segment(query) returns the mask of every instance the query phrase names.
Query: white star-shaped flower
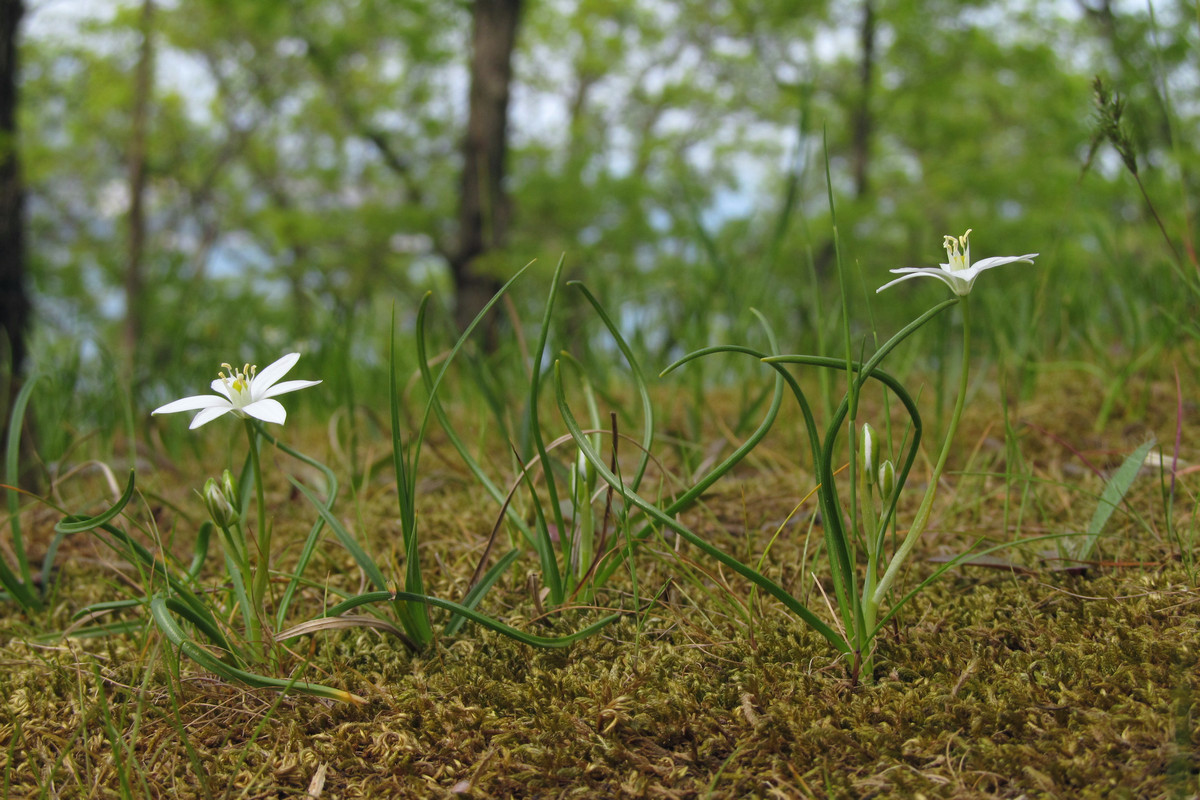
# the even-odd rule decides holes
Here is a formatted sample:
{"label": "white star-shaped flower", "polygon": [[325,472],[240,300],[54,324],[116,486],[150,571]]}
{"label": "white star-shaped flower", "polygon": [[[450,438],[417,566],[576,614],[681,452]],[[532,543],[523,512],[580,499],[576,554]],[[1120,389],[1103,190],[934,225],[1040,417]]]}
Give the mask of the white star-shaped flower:
{"label": "white star-shaped flower", "polygon": [[195,429],[229,412],[241,417],[252,417],[267,422],[282,424],[286,418],[286,410],[272,397],[316,385],[322,381],[297,380],[278,382],[298,361],[300,353],[291,353],[281,358],[259,372],[255,366],[246,364],[239,370],[222,363],[223,370],[210,386],[216,395],[199,395],[182,398],[155,409],[152,415],[198,410],[189,427]]}
{"label": "white star-shaped flower", "polygon": [[1000,266],[1017,262],[1032,263],[1037,253],[1008,257],[993,257],[970,263],[970,250],[968,238],[972,230],[968,229],[961,237],[944,236],[944,245],[949,261],[937,267],[920,268],[916,267],[892,269],[890,272],[904,276],[888,283],[877,289],[877,293],[912,278],[926,276],[935,278],[947,284],[954,293],[960,296],[964,296],[970,293],[978,276],[985,271]]}

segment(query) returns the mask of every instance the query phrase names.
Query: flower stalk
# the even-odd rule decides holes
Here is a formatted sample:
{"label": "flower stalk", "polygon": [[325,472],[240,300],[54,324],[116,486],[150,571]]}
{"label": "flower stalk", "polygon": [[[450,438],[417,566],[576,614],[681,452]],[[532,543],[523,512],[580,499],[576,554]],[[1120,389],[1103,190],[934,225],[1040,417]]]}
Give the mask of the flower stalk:
{"label": "flower stalk", "polygon": [[[869,565],[863,593],[865,626],[870,638],[874,637],[878,610],[915,545],[922,535],[928,523],[939,484],[965,407],[970,365],[970,309],[969,296],[962,295],[959,304],[962,310],[963,330],[962,359],[956,400],[939,456],[929,480],[928,487],[911,525],[900,545],[889,561],[887,568],[877,585],[873,585],[873,570]],[[884,532],[880,530],[873,539],[881,542]]]}
{"label": "flower stalk", "polygon": [[260,461],[259,440],[253,420],[246,418],[244,423],[248,439],[251,471],[254,482],[257,518],[256,543],[256,558],[253,566],[250,598],[252,606],[250,617],[255,620],[256,636],[249,636],[252,645],[257,645],[260,652],[268,652],[271,644],[266,641],[261,619],[265,614],[265,602],[269,580],[271,545],[271,528],[267,521],[264,486]]}
{"label": "flower stalk", "polygon": [[[934,277],[947,285],[955,294],[903,327],[862,363],[831,357],[798,355],[762,357],[762,361],[777,367],[784,363],[807,364],[829,370],[845,369],[850,377],[846,394],[821,438],[801,387],[783,373],[804,415],[819,482],[818,489],[832,571],[832,581],[841,627],[836,639],[824,628],[813,626],[852,660],[851,679],[872,678],[874,641],[880,624],[880,607],[891,591],[904,565],[928,525],[936,495],[964,409],[969,380],[971,344],[971,315],[969,295],[981,272],[1018,261],[1031,262],[1036,254],[970,261],[969,230],[960,237],[944,237],[947,263],[934,268],[906,268],[893,271],[904,276],[883,286],[881,290],[913,277]],[[954,304],[963,308],[962,364],[953,412],[927,490],[909,529],[889,557],[885,550],[887,531],[895,526],[896,505],[920,444],[922,424],[916,405],[902,385],[880,368],[881,363],[904,339]],[[912,424],[912,439],[896,462],[884,460],[876,433],[868,424],[858,425],[855,419],[860,388],[868,380],[879,381],[902,402]],[[836,445],[842,425],[848,421],[851,444],[849,451],[849,524],[844,520],[842,503],[835,483]],[[854,551],[861,541],[866,551],[866,569],[861,571]],[[914,595],[916,590],[896,602],[885,620]],[[812,626],[809,615],[802,616]]]}
{"label": "flower stalk", "polygon": [[158,407],[153,415],[197,410],[189,427],[194,430],[229,412],[242,419],[249,444],[249,467],[255,491],[256,526],[251,532],[241,514],[243,507],[238,501],[231,474],[227,470],[219,487],[212,479],[206,485],[203,498],[214,522],[222,531],[227,565],[235,597],[243,615],[246,639],[255,660],[269,658],[274,662],[273,641],[267,621],[266,601],[270,580],[272,529],[268,521],[260,452],[262,436],[258,427],[258,421],[284,424],[287,410],[274,397],[322,383],[311,380],[280,381],[298,361],[300,353],[289,353],[260,371],[249,362],[238,369],[225,362],[217,378],[209,384],[214,394],[189,396]]}

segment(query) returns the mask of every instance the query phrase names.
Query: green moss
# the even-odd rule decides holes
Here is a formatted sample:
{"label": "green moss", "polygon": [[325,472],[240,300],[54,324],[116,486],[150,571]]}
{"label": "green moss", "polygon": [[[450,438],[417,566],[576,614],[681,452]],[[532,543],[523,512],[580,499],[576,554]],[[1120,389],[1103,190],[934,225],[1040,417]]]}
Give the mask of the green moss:
{"label": "green moss", "polygon": [[[1188,795],[1200,769],[1198,625],[1194,612],[1168,595],[1129,596],[1129,580],[1118,574],[1051,586],[1023,578],[938,584],[915,603],[906,625],[883,641],[878,682],[851,687],[823,644],[774,610],[758,625],[753,646],[741,636],[693,642],[671,626],[639,635],[632,620],[567,651],[536,651],[480,630],[413,660],[373,633],[339,633],[321,648],[325,666],[371,697],[361,710],[221,686],[187,670],[177,693],[180,718],[173,724],[161,674],[150,681],[135,735],[133,713],[144,654],[119,645],[40,649],[14,642],[6,648],[5,717],[0,746],[14,757],[6,767],[13,797],[50,785],[76,786],[116,786],[109,741],[98,732],[97,696],[103,690],[111,708],[125,707],[121,741],[145,757],[143,778],[155,793],[203,794],[183,741],[196,751],[212,790],[255,785],[260,796],[299,796],[321,764],[327,766],[325,792],[336,797],[422,796],[470,784],[474,796],[704,796],[761,796],[831,791],[834,796],[1146,796]],[[253,732],[265,713],[271,717],[256,739]],[[1176,574],[1166,570],[1152,577],[1169,582]],[[87,662],[99,663],[99,683]]]}
{"label": "green moss", "polygon": [[[8,618],[0,626],[4,666],[0,673],[0,769],[8,796],[123,796],[122,777],[132,795],[303,797],[317,774],[324,774],[322,797],[1051,797],[1191,797],[1200,789],[1200,618],[1196,579],[1172,542],[1119,513],[1101,552],[1123,563],[1078,575],[1046,570],[1037,546],[1001,553],[1038,571],[1025,575],[973,568],[955,569],[916,598],[880,638],[874,681],[853,686],[829,647],[774,604],[757,598],[751,626],[733,608],[752,606],[744,583],[699,577],[641,618],[628,618],[565,651],[538,651],[474,627],[416,657],[376,631],[354,630],[321,634],[299,644],[315,671],[369,699],[363,708],[223,685],[185,661],[179,675],[156,635],[32,644],[36,631],[65,628],[74,607],[119,595],[109,573],[88,562],[102,554],[83,539],[69,544],[58,604],[45,619]],[[779,449],[715,488],[687,522],[734,553],[759,554],[812,481],[799,467],[788,467]],[[461,591],[490,529],[493,511],[467,483],[430,474],[422,515],[430,583],[443,595]],[[1003,517],[1004,491],[1018,504],[1021,488],[971,474],[954,476],[940,504],[925,554],[961,552],[978,537],[1014,538]],[[1027,457],[1042,480],[1031,485],[1048,511],[1026,535],[1085,526],[1095,502],[1072,485],[1098,493],[1099,480],[1065,473],[1072,457],[1026,430]],[[824,574],[817,533],[806,546],[807,511],[773,545],[768,571],[823,609],[809,573]],[[521,627],[562,633],[582,624],[578,613],[532,623],[523,562],[484,601],[485,610]],[[342,513],[384,551],[399,540],[392,495],[385,480],[367,486]],[[638,561],[643,593],[682,573],[673,555],[663,554]],[[307,518],[279,485],[280,543],[303,537]],[[1154,480],[1141,480],[1129,500],[1158,531],[1164,514]],[[358,579],[343,552],[327,547],[319,568],[351,588]],[[984,440],[989,426],[977,417],[964,426]],[[917,559],[906,586],[933,569]],[[322,600],[313,592],[297,613],[312,613]],[[618,581],[607,590],[611,602],[631,587]]]}

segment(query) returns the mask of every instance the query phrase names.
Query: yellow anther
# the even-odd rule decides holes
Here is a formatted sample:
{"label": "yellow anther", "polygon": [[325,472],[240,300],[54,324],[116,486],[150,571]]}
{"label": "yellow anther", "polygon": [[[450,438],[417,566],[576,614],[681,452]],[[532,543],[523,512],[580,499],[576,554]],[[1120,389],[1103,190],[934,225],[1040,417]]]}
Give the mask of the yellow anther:
{"label": "yellow anther", "polygon": [[966,269],[970,266],[970,253],[968,239],[972,229],[968,229],[961,237],[944,236],[944,248],[947,252],[948,260],[947,266],[950,271],[954,272]]}

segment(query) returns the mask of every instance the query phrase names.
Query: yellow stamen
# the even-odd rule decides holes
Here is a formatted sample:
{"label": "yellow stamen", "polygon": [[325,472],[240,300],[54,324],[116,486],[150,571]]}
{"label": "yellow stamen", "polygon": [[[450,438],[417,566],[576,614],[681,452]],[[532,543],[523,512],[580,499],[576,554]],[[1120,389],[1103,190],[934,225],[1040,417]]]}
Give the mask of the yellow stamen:
{"label": "yellow stamen", "polygon": [[972,231],[968,229],[961,237],[945,236],[943,245],[948,257],[948,270],[954,272],[960,271],[969,268],[970,264],[969,236]]}
{"label": "yellow stamen", "polygon": [[256,373],[256,366],[247,363],[239,370],[235,370],[229,363],[222,363],[223,371],[219,372],[219,378],[232,393],[240,395],[248,390],[249,385]]}

